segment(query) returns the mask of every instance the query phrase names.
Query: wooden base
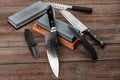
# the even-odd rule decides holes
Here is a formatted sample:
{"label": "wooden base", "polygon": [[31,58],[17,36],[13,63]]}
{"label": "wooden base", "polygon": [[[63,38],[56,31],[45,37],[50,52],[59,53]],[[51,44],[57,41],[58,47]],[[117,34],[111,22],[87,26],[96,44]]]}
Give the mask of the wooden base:
{"label": "wooden base", "polygon": [[[78,42],[80,41],[76,40],[73,42],[72,43],[67,40],[62,38],[63,37],[58,36],[58,39],[59,43],[60,43],[65,46],[73,50],[75,49],[75,47],[80,43]],[[49,31],[43,28],[38,26],[37,23],[33,25],[32,29],[38,32],[39,33],[43,34],[44,35],[48,33],[49,33]]]}

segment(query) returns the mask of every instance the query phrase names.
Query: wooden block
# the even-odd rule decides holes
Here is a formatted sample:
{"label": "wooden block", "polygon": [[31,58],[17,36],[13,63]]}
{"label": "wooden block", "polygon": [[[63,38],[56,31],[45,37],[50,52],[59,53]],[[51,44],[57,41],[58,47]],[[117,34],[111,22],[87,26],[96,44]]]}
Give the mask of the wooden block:
{"label": "wooden block", "polygon": [[[75,49],[75,48],[79,43],[79,41],[77,39],[74,41],[72,43],[65,39],[59,36],[58,35],[58,39],[59,43],[60,43],[65,46],[73,50]],[[43,28],[38,26],[37,23],[33,25],[32,29],[38,32],[39,33],[43,34],[44,35],[48,33],[49,33],[49,31]]]}

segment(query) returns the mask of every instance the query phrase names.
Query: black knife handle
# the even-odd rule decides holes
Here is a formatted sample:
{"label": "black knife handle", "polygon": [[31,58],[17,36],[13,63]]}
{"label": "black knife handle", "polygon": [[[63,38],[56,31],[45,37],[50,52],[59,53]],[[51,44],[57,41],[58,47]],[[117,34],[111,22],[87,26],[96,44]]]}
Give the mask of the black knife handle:
{"label": "black knife handle", "polygon": [[31,52],[33,56],[33,57],[37,59],[39,56],[39,54],[37,50],[36,43],[33,39],[32,34],[32,33],[29,29],[25,29],[24,35],[25,37],[25,39],[28,45],[29,49]]}
{"label": "black knife handle", "polygon": [[97,35],[96,37],[96,33],[95,35],[90,29],[88,29],[84,32],[87,32],[98,44],[99,42],[100,47],[103,48],[104,48],[105,44],[104,41],[102,41]]}
{"label": "black knife handle", "polygon": [[85,47],[84,48],[88,50],[88,51],[91,55],[92,59],[96,60],[98,57],[97,58],[97,53],[93,47],[86,39],[81,36],[80,40],[81,44]]}
{"label": "black knife handle", "polygon": [[50,4],[50,6],[48,6],[47,12],[49,21],[50,27],[50,28],[55,27],[54,14],[53,8]]}
{"label": "black knife handle", "polygon": [[24,32],[25,38],[26,42],[27,40],[28,46],[30,46],[31,47],[36,45],[35,41],[33,40],[32,33],[29,29],[25,29],[25,34]]}
{"label": "black knife handle", "polygon": [[83,37],[78,33],[75,31],[75,29],[69,26],[70,31],[71,31],[80,42],[84,47],[90,54],[92,58],[92,59],[96,60],[97,58],[97,52],[96,51],[90,43]]}
{"label": "black knife handle", "polygon": [[87,12],[92,13],[92,8],[79,6],[72,6],[72,9],[75,10]]}

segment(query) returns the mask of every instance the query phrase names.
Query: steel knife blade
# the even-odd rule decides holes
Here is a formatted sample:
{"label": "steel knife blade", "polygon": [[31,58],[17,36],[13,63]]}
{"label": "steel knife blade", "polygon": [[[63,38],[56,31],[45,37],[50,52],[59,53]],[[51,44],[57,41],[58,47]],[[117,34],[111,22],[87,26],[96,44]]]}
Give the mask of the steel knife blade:
{"label": "steel knife blade", "polygon": [[72,26],[80,30],[80,32],[86,33],[90,35],[98,44],[99,42],[100,47],[103,48],[104,48],[105,44],[104,41],[103,41],[97,36],[88,28],[80,21],[76,18],[73,14],[66,10],[60,10],[60,12]]}
{"label": "steel knife blade", "polygon": [[70,31],[74,34],[74,35],[80,42],[84,47],[90,54],[92,58],[92,59],[96,60],[97,58],[97,52],[96,51],[88,41],[77,32],[76,31],[75,29],[69,26]]}
{"label": "steel knife blade", "polygon": [[63,9],[64,10],[69,9],[81,11],[92,13],[92,8],[80,6],[68,5],[61,4],[55,3],[46,3],[48,4],[55,8],[59,9]]}
{"label": "steel knife blade", "polygon": [[39,54],[36,46],[36,42],[34,41],[32,37],[32,33],[29,29],[25,29],[24,36],[25,34],[25,39],[32,54],[34,58],[37,58],[35,59],[39,58]]}
{"label": "steel knife blade", "polygon": [[46,34],[45,37],[46,45],[48,60],[52,70],[56,77],[58,77],[59,73],[59,63],[57,49],[58,42],[57,39],[57,32],[55,23],[54,19],[55,17],[54,12],[52,6],[48,6],[47,12],[49,21],[50,29],[50,33]]}

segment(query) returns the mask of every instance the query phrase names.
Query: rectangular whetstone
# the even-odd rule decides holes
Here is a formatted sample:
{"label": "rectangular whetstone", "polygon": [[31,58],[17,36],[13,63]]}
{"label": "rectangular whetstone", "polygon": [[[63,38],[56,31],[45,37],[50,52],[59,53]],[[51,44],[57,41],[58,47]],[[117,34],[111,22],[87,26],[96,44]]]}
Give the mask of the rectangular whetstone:
{"label": "rectangular whetstone", "polygon": [[[75,41],[71,42],[70,42],[67,40],[59,36],[58,35],[58,39],[59,43],[73,50],[78,46],[79,42],[80,41],[76,39]],[[44,35],[49,33],[49,31],[37,25],[37,23],[33,25],[32,29],[38,32],[39,33]]]}
{"label": "rectangular whetstone", "polygon": [[9,17],[8,18],[8,22],[13,25],[15,29],[17,29],[31,21],[38,17],[42,15],[45,10],[47,9],[48,5],[44,3],[43,3],[40,1],[37,2],[30,6],[24,9],[17,13],[16,13],[13,15]]}
{"label": "rectangular whetstone", "polygon": [[[68,25],[70,24],[68,24],[63,22],[57,19],[55,19],[55,23],[57,28],[58,34],[58,35],[67,40],[71,42],[73,42],[75,39],[75,37],[69,29]],[[45,28],[45,29],[50,31],[50,28],[48,19],[48,15],[46,14],[44,15],[43,16],[39,18],[37,22],[38,26]],[[79,30],[76,29],[76,30],[79,34]]]}

